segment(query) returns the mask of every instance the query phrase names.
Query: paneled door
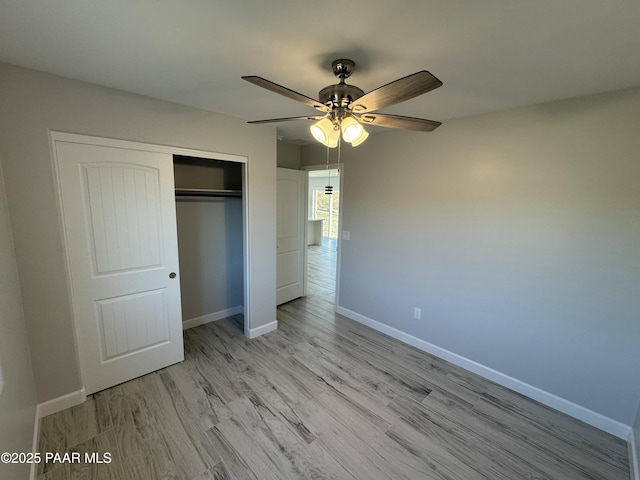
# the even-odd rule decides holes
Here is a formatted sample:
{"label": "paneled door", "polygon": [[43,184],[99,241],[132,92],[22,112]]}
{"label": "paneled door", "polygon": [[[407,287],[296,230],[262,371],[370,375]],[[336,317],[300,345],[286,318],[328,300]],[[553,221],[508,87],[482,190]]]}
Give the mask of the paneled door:
{"label": "paneled door", "polygon": [[306,171],[278,168],[277,173],[277,252],[276,275],[276,299],[278,305],[287,302],[304,295],[304,277],[306,246],[305,236],[306,226]]}
{"label": "paneled door", "polygon": [[94,145],[56,140],[54,145],[62,208],[80,361],[87,395],[181,361],[184,357],[183,345],[172,155],[117,146]]}

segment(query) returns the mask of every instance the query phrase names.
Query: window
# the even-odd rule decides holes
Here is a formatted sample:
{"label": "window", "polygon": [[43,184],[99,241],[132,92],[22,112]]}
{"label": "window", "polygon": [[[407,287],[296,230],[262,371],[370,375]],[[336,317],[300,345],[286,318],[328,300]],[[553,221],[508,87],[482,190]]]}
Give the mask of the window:
{"label": "window", "polygon": [[[335,169],[311,171],[309,177],[309,218],[314,219],[324,219],[322,236],[334,239],[338,239],[338,229],[339,227],[338,218],[340,203],[340,188],[339,171]],[[329,195],[325,193],[325,186],[329,185],[333,186],[333,192]]]}

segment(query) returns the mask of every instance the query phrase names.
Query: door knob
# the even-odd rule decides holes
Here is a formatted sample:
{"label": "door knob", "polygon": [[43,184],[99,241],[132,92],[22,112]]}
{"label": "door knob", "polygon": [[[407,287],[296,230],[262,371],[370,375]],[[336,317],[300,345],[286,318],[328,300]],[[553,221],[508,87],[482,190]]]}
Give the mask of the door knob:
{"label": "door knob", "polygon": [[176,277],[176,273],[175,272],[171,272],[169,275],[170,280],[171,279],[174,279]]}

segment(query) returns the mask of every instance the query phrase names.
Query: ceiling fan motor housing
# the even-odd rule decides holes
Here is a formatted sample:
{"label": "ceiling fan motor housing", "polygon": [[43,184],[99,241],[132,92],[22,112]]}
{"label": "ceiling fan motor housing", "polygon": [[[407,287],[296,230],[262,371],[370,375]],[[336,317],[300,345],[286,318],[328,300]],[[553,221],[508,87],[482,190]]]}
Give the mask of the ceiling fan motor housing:
{"label": "ceiling fan motor housing", "polygon": [[355,67],[355,62],[349,59],[337,59],[332,62],[332,68],[334,75],[341,81],[337,84],[328,86],[322,89],[319,93],[319,101],[323,104],[331,108],[345,108],[356,99],[364,95],[364,92],[359,88],[345,83],[345,79],[351,75]]}
{"label": "ceiling fan motor housing", "polygon": [[330,108],[335,108],[346,107],[355,100],[364,95],[364,91],[355,86],[349,85],[345,83],[338,83],[340,84],[331,85],[324,88],[319,92],[319,101]]}

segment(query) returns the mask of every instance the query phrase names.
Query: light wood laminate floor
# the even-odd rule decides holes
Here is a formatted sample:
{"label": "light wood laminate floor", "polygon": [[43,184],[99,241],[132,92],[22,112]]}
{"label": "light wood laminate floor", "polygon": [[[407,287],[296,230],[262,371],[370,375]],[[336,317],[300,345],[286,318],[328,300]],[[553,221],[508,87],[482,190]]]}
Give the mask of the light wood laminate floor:
{"label": "light wood laminate floor", "polygon": [[147,479],[209,480],[214,479],[380,479],[405,480],[428,479],[455,480],[582,479],[629,480],[627,449],[625,442],[452,365],[333,313],[334,249],[315,246],[309,252],[309,295],[278,308],[279,330],[248,341],[231,319],[216,322],[185,331],[186,361],[96,394],[83,404],[41,420],[40,451],[112,453],[114,461],[107,465],[86,464],[40,465],[38,479]]}

